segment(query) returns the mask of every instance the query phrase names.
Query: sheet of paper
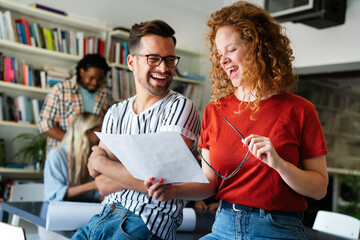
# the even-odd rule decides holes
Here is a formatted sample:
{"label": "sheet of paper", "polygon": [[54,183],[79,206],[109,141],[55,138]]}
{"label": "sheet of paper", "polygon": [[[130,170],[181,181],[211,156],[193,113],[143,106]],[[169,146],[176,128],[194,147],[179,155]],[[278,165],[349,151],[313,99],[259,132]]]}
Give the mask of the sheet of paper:
{"label": "sheet of paper", "polygon": [[162,178],[165,183],[188,182],[194,182],[209,183],[195,158],[186,145],[179,133],[173,132],[164,132],[148,134],[130,135],[123,135],[103,133],[96,132],[97,136],[105,145],[124,165],[133,176],[138,179],[144,180],[150,177],[157,179]]}
{"label": "sheet of paper", "polygon": [[50,201],[48,207],[47,211],[46,224],[46,229],[48,230],[59,231],[63,230],[64,231],[76,230],[82,226],[88,223],[91,218],[96,214],[100,213],[102,206],[100,203],[87,203],[81,202],[59,201]]}

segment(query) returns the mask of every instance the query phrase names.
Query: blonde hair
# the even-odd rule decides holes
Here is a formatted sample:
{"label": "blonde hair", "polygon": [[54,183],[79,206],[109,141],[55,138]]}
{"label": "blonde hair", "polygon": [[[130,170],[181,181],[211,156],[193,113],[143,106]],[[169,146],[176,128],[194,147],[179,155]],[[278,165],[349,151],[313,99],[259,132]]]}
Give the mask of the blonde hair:
{"label": "blonde hair", "polygon": [[77,115],[75,117],[72,121],[60,145],[64,145],[67,147],[68,155],[68,160],[69,164],[68,173],[69,182],[70,186],[79,185],[84,183],[88,181],[89,177],[89,173],[87,167],[88,159],[90,155],[90,142],[85,132],[88,130],[92,130],[96,128],[101,126],[102,122],[102,117],[96,115],[92,113],[85,112]]}
{"label": "blonde hair", "polygon": [[242,74],[243,87],[248,87],[251,91],[255,90],[257,94],[254,103],[248,102],[247,106],[243,111],[251,106],[254,115],[259,109],[261,99],[268,94],[277,94],[290,89],[296,84],[297,78],[292,71],[293,52],[290,46],[290,40],[282,33],[283,29],[264,9],[244,1],[238,1],[215,12],[209,18],[207,25],[210,29],[207,38],[210,44],[212,71],[210,73],[210,81],[213,88],[211,95],[211,101],[215,103],[219,103],[219,99],[230,94],[234,93],[235,89],[226,73],[222,68],[220,62],[220,57],[216,50],[215,39],[218,29],[223,26],[229,26],[233,27],[240,37],[246,41],[246,54],[243,61],[245,71]]}

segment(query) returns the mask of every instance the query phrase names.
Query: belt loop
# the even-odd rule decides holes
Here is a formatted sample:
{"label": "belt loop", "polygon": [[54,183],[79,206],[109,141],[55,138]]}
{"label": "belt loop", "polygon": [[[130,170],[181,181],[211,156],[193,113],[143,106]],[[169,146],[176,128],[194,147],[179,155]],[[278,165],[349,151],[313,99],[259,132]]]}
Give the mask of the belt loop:
{"label": "belt loop", "polygon": [[265,215],[265,210],[260,208],[259,210],[259,214],[262,219]]}
{"label": "belt loop", "polygon": [[221,199],[219,202],[218,212],[221,212],[221,210],[223,202]]}

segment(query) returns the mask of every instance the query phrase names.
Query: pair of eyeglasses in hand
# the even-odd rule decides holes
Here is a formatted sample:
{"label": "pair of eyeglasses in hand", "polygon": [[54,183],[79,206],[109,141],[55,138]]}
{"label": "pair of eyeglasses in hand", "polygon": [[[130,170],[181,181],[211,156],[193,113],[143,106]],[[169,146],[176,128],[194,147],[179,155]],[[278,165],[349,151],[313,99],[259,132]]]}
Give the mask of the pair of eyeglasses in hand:
{"label": "pair of eyeglasses in hand", "polygon": [[[236,174],[240,169],[243,164],[244,164],[248,157],[250,153],[250,150],[248,150],[245,156],[239,165],[229,176],[225,177],[218,172],[212,167],[211,166],[203,157],[201,151],[199,150],[200,155],[202,159],[217,175],[223,179],[226,180],[230,178]],[[224,117],[224,120],[239,134],[242,139],[246,139],[244,137],[231,123]]]}

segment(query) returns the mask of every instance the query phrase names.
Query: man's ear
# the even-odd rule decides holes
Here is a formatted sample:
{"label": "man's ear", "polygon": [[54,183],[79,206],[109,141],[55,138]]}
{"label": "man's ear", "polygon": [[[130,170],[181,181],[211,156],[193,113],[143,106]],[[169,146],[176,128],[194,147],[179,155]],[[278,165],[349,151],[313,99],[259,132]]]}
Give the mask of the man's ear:
{"label": "man's ear", "polygon": [[134,59],[135,57],[133,55],[129,54],[127,58],[127,60],[128,66],[131,71],[134,71]]}
{"label": "man's ear", "polygon": [[80,67],[79,72],[80,77],[83,77],[85,71],[82,67],[81,69]]}

